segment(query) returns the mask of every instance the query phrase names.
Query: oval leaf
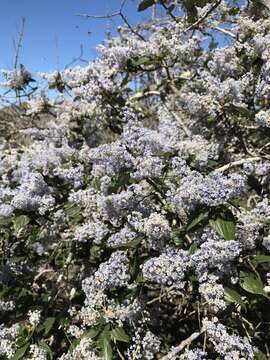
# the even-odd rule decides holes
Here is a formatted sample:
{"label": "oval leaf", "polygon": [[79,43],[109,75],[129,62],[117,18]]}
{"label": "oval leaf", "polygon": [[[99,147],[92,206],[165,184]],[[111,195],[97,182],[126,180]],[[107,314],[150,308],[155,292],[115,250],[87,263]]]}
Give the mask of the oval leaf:
{"label": "oval leaf", "polygon": [[259,351],[255,353],[255,360],[267,360],[267,358],[265,354],[260,351]]}
{"label": "oval leaf", "polygon": [[187,231],[188,231],[195,227],[196,226],[208,217],[208,212],[203,212],[201,213],[197,216],[197,217],[192,220],[192,222],[187,225],[186,230]]}
{"label": "oval leaf", "polygon": [[252,262],[255,266],[256,265],[263,263],[270,262],[270,256],[266,255],[255,255],[257,256],[253,256],[252,258]]}
{"label": "oval leaf", "polygon": [[141,2],[138,7],[138,11],[143,11],[155,4],[155,0],[145,0],[141,1]]}
{"label": "oval leaf", "polygon": [[121,327],[115,327],[111,332],[111,338],[115,341],[119,341],[129,343],[130,339],[128,335],[126,334],[125,330]]}
{"label": "oval leaf", "polygon": [[30,345],[28,342],[27,344],[26,344],[22,347],[18,349],[12,358],[12,360],[17,360],[22,358],[26,352]]}
{"label": "oval leaf", "polygon": [[225,300],[229,302],[242,305],[244,308],[245,306],[244,301],[242,299],[239,293],[238,294],[235,290],[225,287],[224,290]]}
{"label": "oval leaf", "polygon": [[98,339],[98,346],[100,347],[102,356],[103,356],[105,360],[111,360],[112,358],[112,351],[111,340],[111,336],[110,332],[106,329],[104,329],[104,330],[100,335]]}
{"label": "oval leaf", "polygon": [[258,278],[255,274],[241,271],[240,274],[240,286],[245,290],[250,293],[254,294],[258,294],[265,295],[263,289],[263,284],[260,278]]}
{"label": "oval leaf", "polygon": [[29,217],[25,215],[21,215],[17,217],[16,217],[13,223],[13,225],[15,232],[18,232],[26,226],[30,221]]}
{"label": "oval leaf", "polygon": [[48,317],[44,322],[44,335],[47,335],[49,333],[53,326],[56,319],[54,318],[56,317]]}
{"label": "oval leaf", "polygon": [[218,218],[214,220],[209,220],[209,225],[221,236],[226,240],[234,240],[235,238],[235,224],[233,221],[225,220],[221,218]]}

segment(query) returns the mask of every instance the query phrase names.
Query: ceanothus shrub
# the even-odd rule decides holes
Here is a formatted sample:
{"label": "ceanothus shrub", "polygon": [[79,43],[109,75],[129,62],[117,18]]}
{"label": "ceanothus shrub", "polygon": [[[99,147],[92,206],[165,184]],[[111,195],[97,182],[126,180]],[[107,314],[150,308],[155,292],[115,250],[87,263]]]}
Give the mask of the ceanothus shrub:
{"label": "ceanothus shrub", "polygon": [[[0,153],[0,238],[1,242],[0,289],[0,359],[112,360],[161,359],[189,360],[210,359],[268,359],[269,351],[270,252],[270,207],[269,198],[270,160],[269,145],[270,63],[269,10],[265,4],[254,6],[253,2],[221,1],[181,1],[160,1],[144,0],[139,3],[140,12],[156,3],[161,15],[136,27],[122,26],[117,36],[108,40],[99,49],[99,57],[84,67],[74,67],[58,72],[40,74],[40,90],[33,93],[27,101],[21,101],[33,77],[24,67],[3,73],[3,84],[19,96],[22,119],[29,124],[25,129],[17,129],[22,139],[15,144],[8,138],[2,139]],[[59,97],[50,97],[50,90],[59,91]]]}

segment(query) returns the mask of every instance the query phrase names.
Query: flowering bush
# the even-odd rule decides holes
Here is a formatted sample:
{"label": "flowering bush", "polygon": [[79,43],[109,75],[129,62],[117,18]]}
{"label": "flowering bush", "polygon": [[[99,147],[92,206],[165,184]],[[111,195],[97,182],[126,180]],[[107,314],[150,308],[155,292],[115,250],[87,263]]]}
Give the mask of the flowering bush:
{"label": "flowering bush", "polygon": [[[24,110],[21,117],[29,126],[18,130],[22,140],[15,145],[2,138],[0,153],[0,188],[1,292],[0,359],[55,359],[64,360],[103,359],[189,359],[268,359],[269,349],[270,253],[270,204],[268,200],[270,172],[269,136],[270,132],[270,23],[267,6],[223,0],[218,1],[160,1],[158,6],[167,10],[165,14],[135,28],[124,26],[119,29],[119,35],[99,47],[99,58],[85,67],[76,67],[48,74],[40,74],[42,88],[21,105]],[[32,76],[24,67],[20,71],[4,72],[4,85],[17,92],[24,92]],[[144,0],[139,3],[139,11],[155,5],[156,1]],[[51,100],[50,89],[59,92],[60,96]],[[43,114],[48,114],[48,121],[41,121]]]}

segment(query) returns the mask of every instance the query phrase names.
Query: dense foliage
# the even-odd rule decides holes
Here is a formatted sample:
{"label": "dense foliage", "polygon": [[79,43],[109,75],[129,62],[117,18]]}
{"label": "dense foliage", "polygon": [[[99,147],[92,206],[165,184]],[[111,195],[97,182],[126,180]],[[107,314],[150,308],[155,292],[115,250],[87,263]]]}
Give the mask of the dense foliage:
{"label": "dense foliage", "polygon": [[[265,359],[269,356],[270,316],[268,309],[270,304],[270,206],[269,202],[270,150],[270,20],[267,7],[260,2],[213,1],[160,1],[156,6],[164,12],[138,27],[124,26],[119,29],[119,34],[99,47],[99,57],[85,67],[73,67],[60,72],[40,74],[40,80],[36,79],[23,67],[3,72],[5,86],[20,99],[20,116],[25,129],[17,129],[17,141],[13,143],[7,135],[2,139],[0,153],[0,257],[1,295],[0,359],[57,359],[62,360],[105,359],[178,359],[182,360],[225,359]],[[139,2],[139,12],[149,8],[158,2],[149,0]],[[34,92],[33,80],[41,87]]]}

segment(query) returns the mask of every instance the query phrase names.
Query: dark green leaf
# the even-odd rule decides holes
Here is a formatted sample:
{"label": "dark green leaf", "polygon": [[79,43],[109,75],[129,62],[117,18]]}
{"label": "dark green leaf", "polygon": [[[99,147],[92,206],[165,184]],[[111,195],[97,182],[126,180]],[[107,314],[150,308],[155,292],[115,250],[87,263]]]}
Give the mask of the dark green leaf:
{"label": "dark green leaf", "polygon": [[99,258],[102,252],[102,248],[100,246],[96,245],[92,245],[90,249],[90,255],[95,258]]}
{"label": "dark green leaf", "polygon": [[14,355],[11,359],[13,360],[17,360],[22,358],[26,352],[30,345],[30,343],[25,344],[23,347],[22,347],[17,350]]}
{"label": "dark green leaf", "polygon": [[252,260],[251,258],[253,264],[255,264],[255,265],[267,262],[270,262],[270,256],[266,255],[255,255],[257,256],[252,256]]}
{"label": "dark green leaf", "polygon": [[155,0],[145,0],[141,1],[141,2],[138,7],[138,11],[143,11],[155,4]]}
{"label": "dark green leaf", "polygon": [[240,286],[245,290],[250,293],[254,294],[258,294],[265,295],[263,288],[264,287],[262,282],[260,278],[259,278],[254,274],[250,272],[248,272],[240,271]]}
{"label": "dark green leaf", "polygon": [[235,238],[235,224],[233,221],[227,220],[220,218],[218,218],[214,220],[209,220],[209,225],[221,236],[226,240],[234,240]]}
{"label": "dark green leaf", "polygon": [[95,328],[93,328],[89,330],[85,333],[86,336],[91,338],[92,339],[96,337],[101,331],[101,327],[99,326]]}
{"label": "dark green leaf", "polygon": [[149,65],[154,62],[149,58],[145,56],[143,56],[137,59],[133,59],[132,61],[132,65],[135,66],[145,65]]}
{"label": "dark green leaf", "polygon": [[42,340],[38,342],[40,348],[41,347],[44,351],[45,349],[47,356],[48,354],[49,359],[52,360],[53,358],[53,354],[51,349],[47,343],[44,341]]}
{"label": "dark green leaf", "polygon": [[251,115],[251,111],[248,109],[244,107],[237,105],[231,104],[228,108],[229,111],[235,114],[238,114],[245,117],[250,117]]}
{"label": "dark green leaf", "polygon": [[141,272],[140,271],[136,279],[137,284],[138,283],[144,283],[145,281],[144,276],[143,278],[143,273]]}
{"label": "dark green leaf", "polygon": [[66,204],[64,208],[67,215],[72,219],[77,221],[78,223],[81,220],[82,216],[82,210],[80,206],[73,204]]}
{"label": "dark green leaf", "polygon": [[102,356],[103,356],[105,360],[111,360],[112,358],[112,352],[111,339],[111,335],[110,331],[106,328],[105,328],[98,338],[98,346],[100,347]]}
{"label": "dark green leaf", "polygon": [[61,318],[57,320],[59,321],[58,322],[60,326],[60,327],[65,329],[66,328],[70,325],[70,320],[66,318]]}
{"label": "dark green leaf", "polygon": [[128,335],[126,334],[125,330],[121,327],[115,327],[111,332],[111,338],[115,341],[117,341],[129,343],[130,339]]}
{"label": "dark green leaf", "polygon": [[50,331],[52,328],[54,324],[56,319],[54,318],[56,317],[48,317],[44,322],[44,335],[47,335]]}
{"label": "dark green leaf", "polygon": [[16,342],[17,347],[21,348],[22,347],[29,341],[31,337],[31,333],[25,328],[23,329],[22,330],[17,337]]}
{"label": "dark green leaf", "polygon": [[91,186],[97,191],[99,191],[101,186],[100,179],[96,177],[94,177],[91,182]]}
{"label": "dark green leaf", "polygon": [[139,245],[142,241],[142,238],[137,238],[135,239],[130,241],[125,244],[114,246],[111,248],[118,249],[125,249],[134,248]]}
{"label": "dark green leaf", "polygon": [[245,307],[245,304],[241,297],[239,293],[232,289],[225,287],[224,290],[225,300],[232,303],[239,304]]}
{"label": "dark green leaf", "polygon": [[185,232],[185,227],[182,227],[182,228],[174,230],[171,235],[171,238],[175,245],[180,246],[183,244],[183,236]]}
{"label": "dark green leaf", "polygon": [[187,225],[186,230],[187,231],[191,230],[193,228],[204,220],[208,217],[208,212],[202,212]]}
{"label": "dark green leaf", "polygon": [[198,248],[198,244],[194,243],[189,247],[189,254],[191,255],[195,253]]}
{"label": "dark green leaf", "polygon": [[263,355],[265,354],[260,351],[257,351],[255,354],[255,360],[267,360],[267,359],[266,355]]}

